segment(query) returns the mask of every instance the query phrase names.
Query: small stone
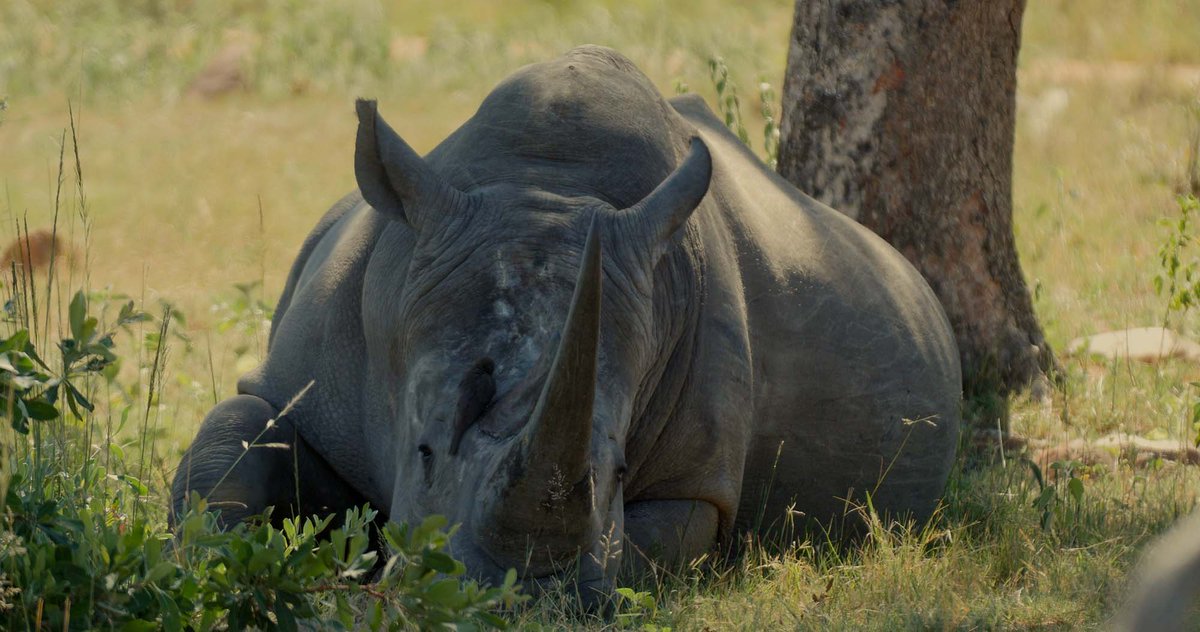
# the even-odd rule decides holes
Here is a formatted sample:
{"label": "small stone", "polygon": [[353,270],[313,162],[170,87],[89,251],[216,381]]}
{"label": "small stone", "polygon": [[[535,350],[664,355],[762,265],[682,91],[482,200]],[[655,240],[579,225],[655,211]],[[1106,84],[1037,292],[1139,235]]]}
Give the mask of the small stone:
{"label": "small stone", "polygon": [[251,48],[247,45],[239,42],[228,45],[215,55],[206,67],[197,74],[186,91],[189,96],[207,99],[216,98],[234,91],[247,89],[248,84],[244,67]]}
{"label": "small stone", "polygon": [[1159,327],[1140,327],[1116,331],[1106,332],[1084,337],[1077,338],[1068,344],[1066,351],[1069,355],[1089,354],[1114,359],[1128,358],[1147,363],[1155,363],[1166,358],[1177,358],[1200,363],[1200,345],[1193,341],[1173,331]]}

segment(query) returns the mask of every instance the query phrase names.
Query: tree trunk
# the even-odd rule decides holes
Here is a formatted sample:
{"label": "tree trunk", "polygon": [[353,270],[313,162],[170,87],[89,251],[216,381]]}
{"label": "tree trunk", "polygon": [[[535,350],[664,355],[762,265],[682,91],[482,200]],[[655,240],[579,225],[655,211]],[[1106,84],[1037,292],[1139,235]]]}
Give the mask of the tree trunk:
{"label": "tree trunk", "polygon": [[1050,373],[1056,362],[1033,312],[1030,297],[1019,266],[1012,229],[1012,153],[1014,138],[1016,65],[1025,0],[797,0],[784,89],[779,172],[805,192],[865,224],[903,253],[925,276],[940,299],[954,329],[961,354],[966,396],[1013,392]]}

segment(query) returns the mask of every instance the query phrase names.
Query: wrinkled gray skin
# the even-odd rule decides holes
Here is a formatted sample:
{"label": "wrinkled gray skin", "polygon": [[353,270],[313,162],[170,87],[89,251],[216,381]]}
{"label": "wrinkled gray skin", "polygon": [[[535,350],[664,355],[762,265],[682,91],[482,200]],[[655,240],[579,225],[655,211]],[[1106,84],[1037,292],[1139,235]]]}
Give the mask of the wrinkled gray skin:
{"label": "wrinkled gray skin", "polygon": [[[422,160],[376,113],[374,102],[360,101],[355,168],[359,188],[328,211],[301,250],[276,311],[267,360],[239,383],[240,394],[210,412],[175,479],[176,508],[190,489],[205,494],[230,522],[278,505],[276,513],[338,511],[367,500],[393,520],[412,521],[435,512],[461,524],[452,548],[474,576],[495,580],[513,566],[533,585],[571,571],[587,600],[610,589],[617,567],[683,563],[750,530],[779,532],[791,507],[823,522],[843,515],[869,492],[878,511],[927,518],[942,492],[958,437],[960,382],[958,354],[945,316],[927,284],[899,254],[868,230],[797,191],[761,164],[694,95],[666,101],[628,60],[607,48],[581,47],[556,60],[524,68],[495,88],[472,118]],[[311,381],[313,387],[260,441],[286,441],[292,449],[253,449],[238,462],[242,440],[250,441]]]}
{"label": "wrinkled gray skin", "polygon": [[1170,632],[1196,629],[1196,616],[1195,605],[1200,595],[1200,511],[1182,519],[1144,553],[1137,567],[1129,596],[1107,628],[1115,632],[1139,632],[1143,631]]}

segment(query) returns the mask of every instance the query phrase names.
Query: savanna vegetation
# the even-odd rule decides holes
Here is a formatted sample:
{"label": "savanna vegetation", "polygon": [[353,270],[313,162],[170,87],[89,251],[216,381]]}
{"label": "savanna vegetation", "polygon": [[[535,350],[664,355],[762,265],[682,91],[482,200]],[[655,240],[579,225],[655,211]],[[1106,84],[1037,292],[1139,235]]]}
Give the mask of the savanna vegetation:
{"label": "savanna vegetation", "polygon": [[[352,187],[353,96],[377,97],[387,118],[418,150],[427,150],[463,121],[495,83],[522,64],[549,58],[579,43],[608,44],[629,56],[668,94],[686,90],[701,93],[768,159],[792,11],[790,0],[585,2],[535,0],[432,3],[140,0],[9,0],[0,4],[0,222],[7,237],[50,226],[76,250],[47,273],[3,275],[0,372],[6,420],[0,429],[0,626],[9,629],[292,627],[305,617],[328,626],[410,626],[455,621],[478,626],[716,629],[1095,628],[1110,616],[1127,590],[1129,572],[1145,545],[1194,506],[1200,478],[1193,467],[1161,459],[1041,460],[966,437],[941,510],[928,526],[872,523],[859,545],[756,543],[737,561],[707,560],[622,591],[610,617],[574,613],[566,593],[520,604],[509,585],[489,590],[459,583],[437,522],[387,529],[384,567],[365,585],[360,580],[374,564],[362,513],[319,540],[313,522],[277,529],[256,524],[222,535],[200,511],[183,520],[178,540],[166,532],[166,506],[173,469],[204,414],[264,353],[270,312],[296,250],[321,212]],[[1073,338],[1105,330],[1165,324],[1197,336],[1197,207],[1179,195],[1200,194],[1200,3],[1040,0],[1026,9],[1019,72],[1014,218],[1018,248],[1046,337],[1060,353]],[[1123,432],[1192,445],[1200,432],[1200,368],[1183,358],[1152,364],[1062,354],[1062,387],[1009,401],[1011,429],[1023,437],[1056,442]],[[242,62],[236,88],[213,99],[197,94],[191,81],[214,59],[233,50]]]}

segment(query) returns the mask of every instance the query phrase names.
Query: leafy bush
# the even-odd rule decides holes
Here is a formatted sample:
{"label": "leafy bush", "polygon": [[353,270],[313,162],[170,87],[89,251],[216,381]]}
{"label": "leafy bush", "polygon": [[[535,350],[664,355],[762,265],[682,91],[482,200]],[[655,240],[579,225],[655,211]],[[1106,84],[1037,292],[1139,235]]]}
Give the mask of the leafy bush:
{"label": "leafy bush", "polygon": [[[96,374],[113,380],[115,337],[130,324],[148,319],[129,302],[121,307],[112,328],[102,333],[98,318],[89,315],[87,296],[76,293],[68,310],[70,337],[60,340],[55,371],[27,327],[19,327],[17,302],[9,302],[8,321],[16,330],[0,341],[0,395],[12,433],[2,444],[0,487],[5,509],[0,519],[0,626],[4,629],[59,629],[186,630],[238,629],[295,630],[304,619],[326,628],[412,629],[505,627],[505,621],[492,611],[519,602],[514,571],[496,588],[461,580],[465,568],[444,551],[449,540],[444,519],[434,516],[417,526],[389,523],[379,530],[388,558],[381,566],[371,543],[377,513],[368,507],[349,511],[336,527],[333,516],[283,520],[278,529],[265,520],[223,531],[198,495],[173,535],[166,530],[158,500],[133,471],[143,469],[139,459],[127,459],[111,428],[99,428],[88,388]],[[164,340],[165,323],[159,329],[158,340]]]}
{"label": "leafy bush", "polygon": [[1158,251],[1159,267],[1153,279],[1154,290],[1165,300],[1163,319],[1163,327],[1168,326],[1171,314],[1178,313],[1181,319],[1185,318],[1188,311],[1200,301],[1200,263],[1193,251],[1197,240],[1193,225],[1195,215],[1200,212],[1200,201],[1195,196],[1187,195],[1178,197],[1179,215],[1174,219],[1162,219],[1159,223],[1168,231]]}

